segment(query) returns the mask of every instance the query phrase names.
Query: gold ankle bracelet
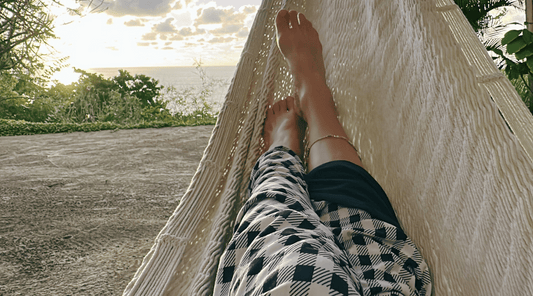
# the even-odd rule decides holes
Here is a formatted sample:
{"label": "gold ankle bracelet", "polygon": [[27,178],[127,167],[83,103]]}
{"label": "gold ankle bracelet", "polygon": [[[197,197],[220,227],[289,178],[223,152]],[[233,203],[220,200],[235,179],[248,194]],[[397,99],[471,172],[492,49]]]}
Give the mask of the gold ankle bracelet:
{"label": "gold ankle bracelet", "polygon": [[314,144],[318,142],[319,141],[329,138],[343,139],[344,140],[354,148],[357,153],[357,150],[354,145],[347,137],[331,134],[328,135],[324,136],[317,139],[308,146],[307,150],[307,154],[309,154],[309,152]]}

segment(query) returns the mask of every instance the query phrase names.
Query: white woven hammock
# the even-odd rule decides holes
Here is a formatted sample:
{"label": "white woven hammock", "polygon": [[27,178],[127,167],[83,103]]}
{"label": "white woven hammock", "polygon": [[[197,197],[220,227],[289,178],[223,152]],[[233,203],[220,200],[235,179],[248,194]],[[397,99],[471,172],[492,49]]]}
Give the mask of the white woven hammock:
{"label": "white woven hammock", "polygon": [[211,295],[218,260],[232,231],[233,219],[243,202],[250,172],[259,154],[259,141],[268,98],[280,99],[292,93],[291,77],[275,44],[274,17],[280,8],[294,9],[305,13],[319,33],[323,44],[328,84],[332,90],[343,126],[359,150],[364,165],[386,191],[402,225],[421,250],[431,269],[434,282],[434,295],[530,295],[533,289],[533,118],[508,80],[499,72],[458,7],[450,0],[317,0],[285,1],[263,0],[227,95],[225,104],[199,167],[178,208],[158,236],[154,245],[125,291],[125,295]]}

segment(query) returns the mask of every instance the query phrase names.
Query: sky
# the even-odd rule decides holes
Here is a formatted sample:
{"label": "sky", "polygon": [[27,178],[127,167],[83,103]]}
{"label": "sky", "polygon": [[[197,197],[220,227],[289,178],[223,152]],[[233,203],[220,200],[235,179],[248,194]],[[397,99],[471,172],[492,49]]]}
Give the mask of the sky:
{"label": "sky", "polygon": [[[55,8],[55,33],[58,38],[49,42],[57,52],[58,57],[69,57],[66,63],[71,65],[53,78],[65,83],[70,83],[78,78],[73,72],[72,67],[84,69],[94,68],[129,67],[193,66],[195,60],[201,60],[204,66],[236,66],[261,0],[106,0],[97,11],[86,13],[83,17],[70,15],[60,8]],[[67,7],[76,7],[75,0],[65,0],[60,2]],[[102,0],[93,0],[98,4]]]}
{"label": "sky", "polygon": [[[70,66],[53,77],[61,82],[67,83],[76,82],[78,75],[73,72],[72,67],[84,69],[97,68],[181,66],[193,66],[195,60],[201,60],[204,66],[236,66],[261,0],[93,0],[97,4],[103,3],[97,11],[85,13],[83,17],[70,15],[61,8],[57,8],[51,12],[56,15],[54,32],[58,38],[50,42],[59,57],[69,56],[67,62]],[[524,22],[523,11],[509,10],[503,19]],[[60,0],[65,7],[77,7],[76,0]],[[91,0],[81,0],[83,4]]]}

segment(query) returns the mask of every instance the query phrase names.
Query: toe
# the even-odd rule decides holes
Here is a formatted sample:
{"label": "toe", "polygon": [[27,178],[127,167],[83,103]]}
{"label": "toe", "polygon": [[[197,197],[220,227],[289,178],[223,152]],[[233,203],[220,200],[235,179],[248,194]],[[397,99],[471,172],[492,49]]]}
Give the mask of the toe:
{"label": "toe", "polygon": [[282,100],[277,103],[279,103],[279,107],[281,112],[285,112],[285,114],[288,110],[288,106],[286,98],[285,100]]}
{"label": "toe", "polygon": [[312,27],[312,25],[311,23],[306,17],[303,13],[300,13],[299,16],[299,22],[301,26],[308,28],[308,27]]}
{"label": "toe", "polygon": [[293,10],[292,9],[289,13],[290,23],[292,28],[296,28],[299,25],[298,20],[298,12]]}
{"label": "toe", "polygon": [[281,33],[282,32],[287,31],[289,28],[289,20],[290,22],[289,12],[286,10],[280,10],[277,15],[276,20],[276,25],[277,31]]}
{"label": "toe", "polygon": [[273,114],[279,114],[280,112],[280,106],[279,101],[277,102],[273,105],[272,104],[272,108],[271,108],[273,112]]}
{"label": "toe", "polygon": [[292,111],[295,110],[295,101],[294,97],[288,96],[285,100],[287,105],[287,109],[288,111]]}
{"label": "toe", "polygon": [[269,108],[267,110],[267,119],[270,118],[272,118],[273,114],[274,116],[274,111],[273,106],[269,106]]}
{"label": "toe", "polygon": [[282,114],[282,111],[285,111],[286,113],[286,104],[285,100],[280,100],[275,103],[272,108],[274,110],[274,114]]}

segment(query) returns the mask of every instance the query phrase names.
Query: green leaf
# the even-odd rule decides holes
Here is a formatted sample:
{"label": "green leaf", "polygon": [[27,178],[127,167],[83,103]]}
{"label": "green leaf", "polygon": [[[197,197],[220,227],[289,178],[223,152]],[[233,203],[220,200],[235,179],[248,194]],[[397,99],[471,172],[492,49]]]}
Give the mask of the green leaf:
{"label": "green leaf", "polygon": [[526,58],[532,55],[533,55],[533,51],[530,47],[526,47],[516,53],[515,55],[518,60],[521,60]]}
{"label": "green leaf", "polygon": [[524,29],[523,32],[523,36],[524,40],[528,45],[533,43],[533,33],[530,31],[526,29]]}
{"label": "green leaf", "polygon": [[519,63],[518,66],[517,70],[518,70],[519,75],[525,75],[529,73],[529,69],[527,65],[525,64],[527,63]]}
{"label": "green leaf", "polygon": [[519,75],[517,71],[513,71],[511,70],[509,74],[508,73],[508,77],[512,80],[520,78],[519,77]]}
{"label": "green leaf", "polygon": [[503,54],[502,50],[501,50],[497,48],[491,48],[488,50],[492,51],[497,54],[501,56],[503,56]]}
{"label": "green leaf", "polygon": [[532,58],[528,58],[528,61],[527,59],[526,63],[531,72],[533,72],[533,60]]}
{"label": "green leaf", "polygon": [[506,60],[506,64],[505,71],[506,74],[509,79],[516,79],[519,77],[519,73],[518,64],[517,64],[510,60]]}
{"label": "green leaf", "polygon": [[522,30],[510,30],[512,31],[508,31],[504,36],[501,41],[501,44],[504,45],[508,44],[512,41],[516,39],[522,32]]}
{"label": "green leaf", "polygon": [[508,54],[513,54],[526,47],[527,45],[523,38],[516,38],[508,44],[507,45],[506,49]]}

